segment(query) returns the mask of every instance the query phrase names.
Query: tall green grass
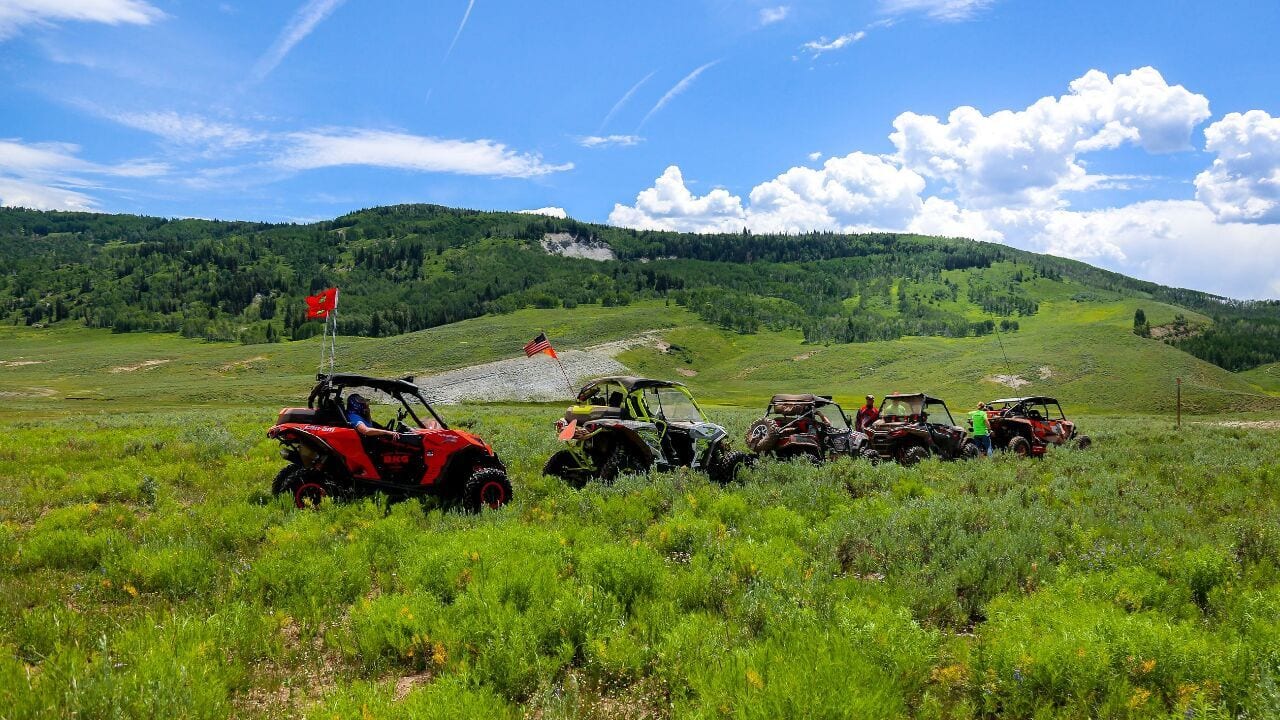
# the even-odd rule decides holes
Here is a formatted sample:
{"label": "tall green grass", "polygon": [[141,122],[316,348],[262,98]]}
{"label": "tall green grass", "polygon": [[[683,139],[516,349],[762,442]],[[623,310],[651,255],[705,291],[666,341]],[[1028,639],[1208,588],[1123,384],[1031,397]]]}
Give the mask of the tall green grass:
{"label": "tall green grass", "polygon": [[[504,510],[466,517],[404,502],[387,511],[375,503],[330,504],[306,513],[263,493],[281,462],[263,432],[273,410],[166,412],[4,421],[0,435],[0,715],[8,717],[741,717],[1025,717],[1275,717],[1280,709],[1280,433],[1200,425],[1174,433],[1165,420],[1087,418],[1094,449],[1054,451],[1040,461],[926,462],[914,468],[843,461],[822,467],[767,462],[724,489],[691,471],[626,477],[612,486],[575,491],[537,472],[555,444],[547,409],[471,407],[449,413],[492,441],[512,469],[516,500]],[[753,413],[718,411],[737,435]]]}

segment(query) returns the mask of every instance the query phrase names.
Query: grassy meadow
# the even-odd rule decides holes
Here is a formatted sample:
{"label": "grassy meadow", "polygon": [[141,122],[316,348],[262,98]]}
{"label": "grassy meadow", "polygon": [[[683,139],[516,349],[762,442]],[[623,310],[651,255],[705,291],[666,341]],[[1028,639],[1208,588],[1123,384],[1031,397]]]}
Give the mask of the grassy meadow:
{"label": "grassy meadow", "polygon": [[[1084,417],[1095,448],[1054,452],[1041,461],[994,460],[904,468],[845,461],[821,468],[766,462],[739,484],[721,488],[692,473],[656,474],[579,492],[538,474],[541,462],[555,447],[549,407],[448,408],[447,415],[489,438],[510,464],[516,501],[501,511],[466,517],[403,502],[389,511],[369,501],[302,512],[264,492],[281,462],[263,432],[273,407],[5,418],[0,460],[0,717],[613,718],[728,717],[966,718],[971,717],[1276,717],[1280,701],[1280,432],[1192,424],[1175,433],[1166,419]],[[753,413],[719,408],[715,415],[739,433]]]}
{"label": "grassy meadow", "polygon": [[[266,345],[197,342],[163,334],[120,334],[69,326],[0,328],[0,528],[0,718],[69,717],[110,718],[460,718],[992,718],[1265,718],[1280,715],[1280,465],[1280,391],[1267,368],[1235,375],[1132,332],[1133,300],[1077,301],[1065,288],[1045,287],[1039,312],[1000,338],[918,338],[850,345],[805,345],[796,332],[736,335],[710,327],[684,308],[649,301],[626,307],[517,311],[392,338],[340,340],[341,368],[395,376],[510,357],[540,328],[561,348],[583,347],[656,329],[673,347],[630,349],[619,358],[635,371],[683,379],[737,438],[773,391],[833,392],[851,408],[864,392],[929,389],[959,409],[981,399],[1031,392],[1056,394],[1096,442],[1090,451],[1059,450],[1036,462],[1010,458],[904,468],[843,461],[820,468],[767,462],[724,489],[693,473],[654,474],[577,492],[538,472],[556,445],[552,424],[560,406],[461,406],[441,410],[488,439],[510,467],[516,498],[506,509],[468,517],[406,502],[387,510],[371,500],[302,512],[266,493],[282,462],[265,433],[279,407],[305,399],[319,355],[318,340]],[[1173,377],[1184,377],[1185,427],[1173,429]],[[1168,323],[1180,309],[1144,302],[1152,324]],[[989,378],[1016,374],[1031,383],[1015,391]]]}

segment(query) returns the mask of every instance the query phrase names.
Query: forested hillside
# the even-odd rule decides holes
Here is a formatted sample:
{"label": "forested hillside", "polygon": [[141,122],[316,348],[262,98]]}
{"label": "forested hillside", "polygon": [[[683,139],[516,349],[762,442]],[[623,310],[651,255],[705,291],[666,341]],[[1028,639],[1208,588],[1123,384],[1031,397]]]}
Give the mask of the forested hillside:
{"label": "forested hillside", "polygon": [[[1197,291],[1166,288],[1060,258],[1033,254],[998,244],[897,234],[713,235],[634,231],[535,215],[479,212],[423,205],[374,208],[308,226],[0,209],[0,319],[15,325],[70,321],[117,331],[169,331],[196,338],[268,342],[309,337],[320,332],[319,323],[304,318],[301,297],[335,284],[343,290],[338,322],[344,335],[388,336],[527,307],[572,308],[579,304],[625,305],[642,298],[661,298],[688,308],[707,321],[740,333],[794,328],[812,343],[872,341],[912,335],[954,337],[1018,331],[1018,318],[1035,314],[1047,296],[1085,302],[1145,298],[1190,309],[1215,319],[1213,325],[1170,341],[1191,353],[1234,371],[1280,360],[1280,303],[1240,303]],[[616,260],[597,261],[548,253],[540,243],[551,233],[610,249]]]}

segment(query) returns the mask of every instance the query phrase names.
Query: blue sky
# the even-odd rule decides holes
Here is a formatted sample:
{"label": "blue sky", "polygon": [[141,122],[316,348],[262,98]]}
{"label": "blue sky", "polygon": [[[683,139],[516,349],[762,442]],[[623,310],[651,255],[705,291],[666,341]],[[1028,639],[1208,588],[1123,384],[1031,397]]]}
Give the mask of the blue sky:
{"label": "blue sky", "polygon": [[481,209],[536,210],[628,226],[699,231],[907,230],[979,238],[1077,258],[1143,278],[1241,297],[1280,297],[1280,62],[1267,37],[1280,23],[1280,4],[1250,2],[1032,2],[1028,0],[864,0],[857,2],[710,0],[653,3],[308,1],[0,0],[0,204],[270,221],[325,219],[360,207],[422,201]]}

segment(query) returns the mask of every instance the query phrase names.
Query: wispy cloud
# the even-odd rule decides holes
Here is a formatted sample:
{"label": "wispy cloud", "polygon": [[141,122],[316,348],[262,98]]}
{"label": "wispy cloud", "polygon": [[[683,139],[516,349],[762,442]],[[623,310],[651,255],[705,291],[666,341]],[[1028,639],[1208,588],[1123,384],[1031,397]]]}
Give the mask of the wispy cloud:
{"label": "wispy cloud", "polygon": [[643,141],[642,137],[636,135],[616,134],[603,136],[597,135],[585,136],[578,138],[578,144],[584,148],[594,149],[612,146],[633,146],[638,144]]}
{"label": "wispy cloud", "polygon": [[209,151],[238,149],[264,140],[268,137],[266,133],[255,131],[235,124],[213,120],[196,115],[181,114],[173,111],[153,111],[149,112],[100,112],[106,117],[125,126],[153,134],[174,145],[190,147],[202,147]]}
{"label": "wispy cloud", "polygon": [[126,24],[147,25],[166,16],[163,12],[142,0],[61,0],[54,2],[43,0],[0,0],[0,41],[17,34],[22,27],[28,25],[47,25],[60,21],[97,22],[111,25]]}
{"label": "wispy cloud", "polygon": [[722,61],[717,59],[700,66],[691,72],[670,89],[653,107],[644,117],[638,127],[642,127],[648,122],[650,118],[662,109],[673,99],[687,90],[703,72]]}
{"label": "wispy cloud", "polygon": [[47,209],[87,210],[96,206],[96,200],[80,190],[98,185],[87,176],[134,178],[155,176],[167,172],[168,167],[159,163],[136,161],[114,165],[104,165],[85,160],[78,155],[80,149],[77,145],[66,143],[26,143],[17,139],[0,140],[0,205]]}
{"label": "wispy cloud", "polygon": [[838,50],[864,39],[868,33],[864,30],[845,34],[829,40],[824,36],[816,40],[807,42],[802,45],[802,49],[811,52],[816,56],[826,52]]}
{"label": "wispy cloud", "polygon": [[600,124],[600,131],[603,131],[617,113],[647,81],[652,78],[656,71],[651,71],[632,86],[612,107]]}
{"label": "wispy cloud", "polygon": [[767,26],[781,21],[787,18],[790,13],[790,6],[782,5],[783,6],[761,8],[759,12],[759,21],[761,26]]}
{"label": "wispy cloud", "polygon": [[572,169],[573,163],[547,164],[538,154],[517,152],[496,141],[443,139],[388,131],[337,128],[287,134],[286,145],[274,162],[279,167],[291,170],[305,170],[339,166],[357,165],[430,172],[524,178],[544,175]]}
{"label": "wispy cloud", "polygon": [[450,56],[468,22],[470,15],[476,0],[468,0],[468,4],[452,41],[444,57],[445,61]]}
{"label": "wispy cloud", "polygon": [[255,82],[260,81],[272,72],[297,44],[307,37],[315,28],[345,2],[345,0],[308,0],[308,2],[298,9],[272,45],[256,64],[251,75]]}
{"label": "wispy cloud", "polygon": [[900,15],[914,13],[920,13],[938,21],[951,22],[966,20],[993,4],[996,0],[880,0],[881,12],[890,15]]}

